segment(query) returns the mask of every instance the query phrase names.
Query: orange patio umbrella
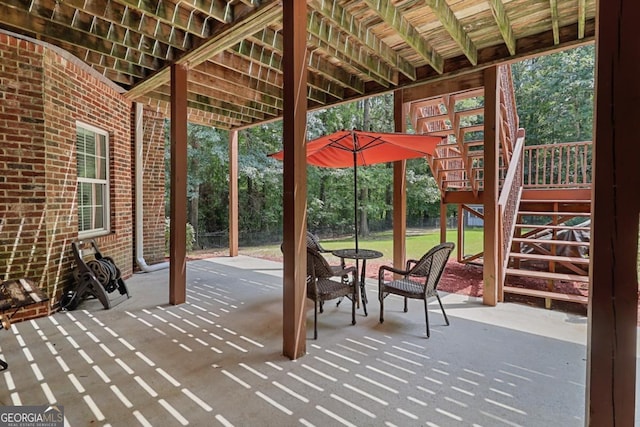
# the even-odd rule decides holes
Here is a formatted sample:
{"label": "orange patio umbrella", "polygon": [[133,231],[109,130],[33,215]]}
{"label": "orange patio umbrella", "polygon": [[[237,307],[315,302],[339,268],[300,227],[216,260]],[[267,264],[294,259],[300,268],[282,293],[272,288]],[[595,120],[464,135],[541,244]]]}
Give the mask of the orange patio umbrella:
{"label": "orange patio umbrella", "polygon": [[[354,211],[355,241],[356,251],[358,250],[357,205],[357,167],[408,159],[424,157],[433,154],[437,145],[442,142],[443,138],[416,134],[369,132],[356,130],[342,130],[307,142],[307,163],[315,166],[337,168],[353,167],[354,175]],[[282,161],[284,157],[284,150],[268,155]]]}

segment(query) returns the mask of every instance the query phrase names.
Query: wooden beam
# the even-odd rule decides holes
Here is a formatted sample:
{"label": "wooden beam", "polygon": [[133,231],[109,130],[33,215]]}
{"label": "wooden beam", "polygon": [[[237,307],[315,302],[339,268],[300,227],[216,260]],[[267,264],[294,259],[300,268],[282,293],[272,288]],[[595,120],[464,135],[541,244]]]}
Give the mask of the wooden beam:
{"label": "wooden beam", "polygon": [[[271,75],[279,76],[281,81],[282,69],[282,59],[281,52],[269,49],[247,40],[244,40],[232,48],[238,55],[247,59],[251,64],[252,68],[263,69]],[[330,81],[319,75],[308,75],[308,86],[330,95],[338,99],[342,99],[344,92],[344,88]],[[315,99],[320,102],[326,102],[326,99]]]}
{"label": "wooden beam", "polygon": [[[406,253],[406,216],[407,212],[406,199],[406,160],[393,162],[393,264],[396,269],[405,269]],[[406,132],[406,121],[404,104],[401,89],[394,92],[393,118],[394,116],[394,131],[403,133]]]}
{"label": "wooden beam", "polygon": [[[314,71],[319,74],[345,88],[348,88],[360,94],[364,94],[364,82],[356,76],[349,73],[345,70],[331,63],[322,54],[317,54],[312,50],[307,53],[309,71]],[[275,50],[281,52],[283,49],[282,36],[281,32],[277,32],[269,28],[266,28],[261,31],[253,35],[253,39],[259,40],[261,44],[270,46]]]}
{"label": "wooden beam", "polygon": [[384,22],[395,30],[401,38],[419,54],[423,57],[423,58],[437,73],[442,74],[444,70],[444,60],[441,55],[437,53],[418,31],[396,8],[389,0],[363,0],[372,10],[377,12]]}
{"label": "wooden beam", "polygon": [[[53,42],[52,44],[62,44],[64,49],[81,58],[87,50],[111,59],[114,68],[126,74],[141,78],[145,77],[154,67],[153,58],[144,58],[139,61],[129,60],[127,56],[127,50],[126,46],[120,46],[109,40],[99,37],[94,34],[88,33],[34,14],[29,14],[26,10],[12,8],[0,1],[0,15],[15,27],[30,33],[39,34],[42,39]],[[39,10],[44,14],[46,11]]]}
{"label": "wooden beam", "polygon": [[[236,44],[246,37],[246,34],[254,33],[275,20],[279,18],[281,10],[277,1],[271,1],[262,5],[252,13],[245,16],[232,24],[228,24],[223,27],[197,48],[190,51],[179,58],[176,62],[178,64],[186,64],[190,69],[206,61],[212,56],[229,48]],[[165,67],[149,78],[137,85],[124,95],[129,99],[133,99],[167,82],[169,78],[169,68]]]}
{"label": "wooden beam", "polygon": [[499,177],[499,136],[497,130],[499,114],[499,73],[497,67],[490,67],[484,71],[485,91],[484,104],[485,108],[484,123],[484,223],[483,292],[483,301],[485,305],[495,306],[498,301],[498,287],[501,274],[500,267],[498,228],[499,221],[498,216],[498,203],[499,193],[498,189]]}
{"label": "wooden beam", "polygon": [[433,82],[425,82],[418,86],[402,89],[404,102],[410,102],[419,101],[424,99],[436,97],[483,87],[484,83],[484,73],[480,70],[457,76],[453,76]]}
{"label": "wooden beam", "polygon": [[464,258],[464,236],[465,232],[464,223],[464,210],[462,204],[458,204],[457,207],[457,259],[460,263]]}
{"label": "wooden beam", "polygon": [[239,235],[238,202],[238,131],[230,131],[229,134],[229,256],[234,257],[238,256],[239,248]]}
{"label": "wooden beam", "polygon": [[[510,20],[507,14],[502,0],[489,0],[489,2],[494,18],[509,52],[512,56],[516,54],[516,41],[510,21]],[[584,2],[586,0],[580,0]]]}
{"label": "wooden beam", "polygon": [[558,45],[560,41],[559,32],[559,17],[557,0],[549,0],[550,6],[550,11],[552,24],[554,44]]}
{"label": "wooden beam", "polygon": [[472,65],[476,66],[478,61],[477,48],[466,32],[450,7],[445,0],[426,0],[427,3],[443,25],[443,26],[459,46]]}
{"label": "wooden beam", "polygon": [[188,73],[185,67],[176,64],[171,67],[171,148],[170,207],[170,282],[169,303],[175,305],[186,302],[186,243],[187,203],[187,100],[185,95],[187,87]]}
{"label": "wooden beam", "polygon": [[638,222],[640,214],[640,199],[637,194],[640,183],[637,161],[640,156],[640,146],[637,142],[637,122],[640,115],[640,86],[637,79],[640,74],[640,45],[637,41],[637,28],[640,21],[640,2],[629,0],[599,0],[597,7],[598,23],[596,47],[596,78],[594,146],[594,172],[591,244],[591,264],[589,288],[586,403],[585,425],[595,426],[632,425],[636,424],[636,382],[638,282],[637,270],[638,244]]}
{"label": "wooden beam", "polygon": [[398,74],[396,70],[387,64],[368,54],[367,50],[362,47],[352,39],[341,37],[339,32],[334,30],[322,17],[318,12],[311,12],[308,17],[308,34],[307,39],[309,43],[338,58],[342,61],[348,64],[382,85],[388,87],[389,83],[397,85],[398,81]]}
{"label": "wooden beam", "polygon": [[283,0],[284,62],[283,61],[284,84],[283,141],[284,151],[283,172],[283,249],[284,255],[283,278],[284,285],[283,306],[283,355],[294,360],[304,355],[306,351],[306,201],[307,194],[306,169],[306,57],[306,38],[307,6],[305,0]]}
{"label": "wooden beam", "polygon": [[585,36],[586,16],[586,0],[578,0],[578,38],[582,40]]}
{"label": "wooden beam", "polygon": [[440,208],[440,243],[443,243],[447,241],[447,206],[441,199]]}
{"label": "wooden beam", "polygon": [[151,17],[158,22],[163,23],[176,28],[184,32],[188,32],[203,37],[208,37],[211,28],[200,14],[191,14],[181,8],[173,2],[167,1],[163,1],[160,8],[158,2],[133,0],[112,0],[151,19]]}
{"label": "wooden beam", "polygon": [[363,22],[355,18],[349,11],[345,9],[337,2],[333,2],[318,0],[312,0],[310,3],[313,8],[318,11],[335,25],[343,32],[353,37],[365,46],[370,52],[401,72],[411,80],[415,80],[416,76],[415,69],[410,63],[398,54],[382,40],[375,35]]}
{"label": "wooden beam", "polygon": [[472,191],[451,191],[445,193],[443,201],[448,204],[483,204],[484,196],[484,191],[477,192],[477,194]]}
{"label": "wooden beam", "polygon": [[[209,87],[201,89],[196,85],[190,83],[186,95],[188,102],[188,107],[192,109],[198,109],[228,117],[230,122],[250,123],[256,121],[261,121],[266,118],[265,114],[254,109],[244,107],[238,100],[229,102],[216,97],[214,93],[210,93]],[[163,86],[155,90],[151,95],[157,99],[166,100],[170,100],[170,88]]]}

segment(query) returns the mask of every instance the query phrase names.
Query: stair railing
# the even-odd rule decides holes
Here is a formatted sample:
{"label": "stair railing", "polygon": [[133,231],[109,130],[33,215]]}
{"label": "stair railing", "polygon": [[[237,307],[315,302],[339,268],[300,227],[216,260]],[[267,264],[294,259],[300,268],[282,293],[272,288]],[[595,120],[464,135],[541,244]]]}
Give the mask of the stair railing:
{"label": "stair railing", "polygon": [[525,147],[524,161],[525,163],[524,182],[525,188],[590,188],[592,179],[592,141],[561,143],[529,146]]}
{"label": "stair railing", "polygon": [[498,270],[500,274],[497,285],[499,298],[502,301],[504,283],[509,256],[511,246],[516,224],[516,219],[521,197],[523,185],[523,177],[524,149],[525,133],[524,129],[518,129],[518,135],[509,167],[499,196],[497,210],[499,239],[498,240],[498,252],[497,260],[499,263]]}
{"label": "stair railing", "polygon": [[515,102],[515,96],[510,65],[500,66],[500,127],[499,131],[503,161],[507,167],[500,193],[497,209],[498,225],[497,230],[498,234],[498,253],[496,259],[499,275],[497,282],[499,300],[503,301],[503,290],[510,249],[515,229],[517,213],[521,197],[524,179],[524,147],[525,133],[524,129],[518,128],[519,122]]}

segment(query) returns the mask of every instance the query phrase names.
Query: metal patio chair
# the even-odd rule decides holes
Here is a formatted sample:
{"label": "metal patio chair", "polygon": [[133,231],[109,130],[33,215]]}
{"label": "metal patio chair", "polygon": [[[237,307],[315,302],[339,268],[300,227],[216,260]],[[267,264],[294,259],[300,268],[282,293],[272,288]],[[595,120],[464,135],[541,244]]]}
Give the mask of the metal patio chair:
{"label": "metal patio chair", "polygon": [[338,298],[347,297],[352,301],[352,324],[356,323],[355,317],[356,303],[358,298],[357,273],[355,266],[346,267],[336,271],[335,267],[330,266],[326,260],[317,249],[311,247],[307,247],[307,298],[314,300],[314,339],[317,339],[317,323],[318,305],[320,305],[320,312],[323,313],[323,305],[324,301]]}
{"label": "metal patio chair", "polygon": [[[378,275],[380,310],[380,323],[383,323],[384,299],[390,294],[395,294],[404,297],[404,312],[408,311],[407,302],[408,298],[417,299],[422,299],[424,303],[427,337],[430,336],[429,322],[427,306],[428,298],[436,297],[442,311],[446,324],[450,324],[437,291],[437,287],[450,254],[454,247],[454,243],[442,243],[429,250],[420,260],[407,260],[405,271],[388,266],[380,266]],[[385,275],[386,271],[402,276],[401,278],[385,282]]]}

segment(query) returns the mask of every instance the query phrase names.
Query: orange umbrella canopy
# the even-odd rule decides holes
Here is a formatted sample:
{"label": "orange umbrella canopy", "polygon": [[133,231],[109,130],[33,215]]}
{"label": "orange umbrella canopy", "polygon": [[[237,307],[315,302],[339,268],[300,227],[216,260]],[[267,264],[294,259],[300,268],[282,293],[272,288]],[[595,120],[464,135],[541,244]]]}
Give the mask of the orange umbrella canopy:
{"label": "orange umbrella canopy", "polygon": [[[357,167],[375,164],[422,157],[433,154],[437,145],[444,138],[412,134],[369,132],[355,130],[351,131],[344,130],[312,140],[307,143],[307,163],[315,166],[337,168],[354,167],[354,215],[355,247],[357,252],[359,248],[358,236]],[[284,160],[284,150],[268,155],[279,160]]]}
{"label": "orange umbrella canopy", "polygon": [[[434,153],[436,145],[442,141],[442,137],[436,137],[412,134],[396,133],[388,133],[343,130],[307,142],[307,163],[318,166],[325,167],[339,168],[369,165],[407,159],[424,157]],[[280,160],[284,159],[284,150],[270,155],[272,157]]]}

